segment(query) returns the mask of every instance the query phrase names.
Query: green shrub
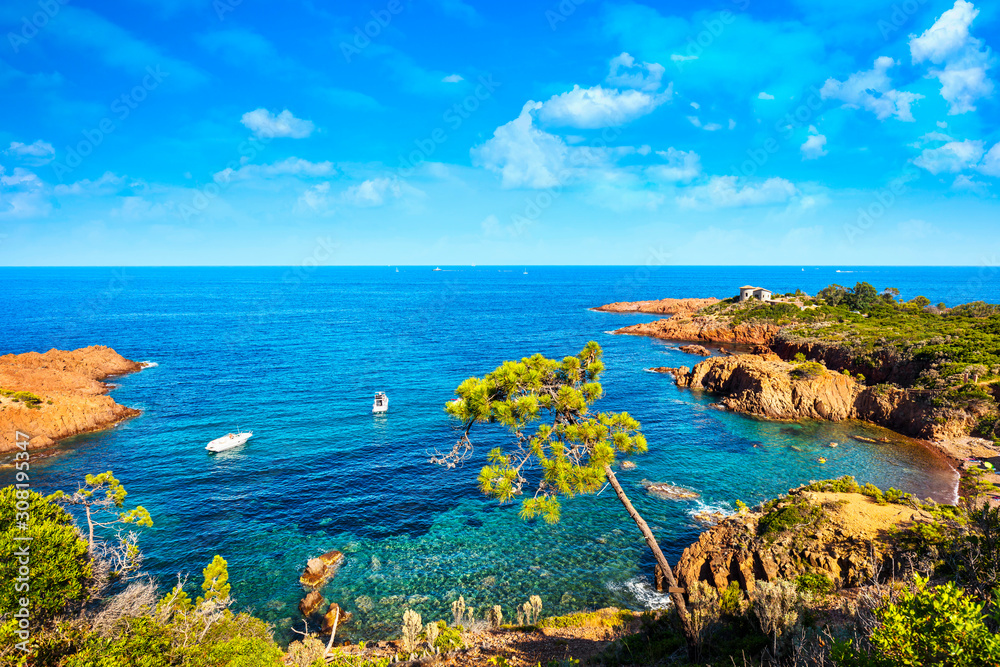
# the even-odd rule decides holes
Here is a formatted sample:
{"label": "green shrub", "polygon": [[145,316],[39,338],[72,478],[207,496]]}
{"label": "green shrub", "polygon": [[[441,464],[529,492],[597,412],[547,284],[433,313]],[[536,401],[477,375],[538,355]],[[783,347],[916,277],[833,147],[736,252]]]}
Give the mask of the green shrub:
{"label": "green shrub", "polygon": [[742,615],[745,609],[744,596],[739,583],[735,581],[731,581],[723,592],[719,599],[719,606],[721,614],[725,616],[738,616]]}
{"label": "green shrub", "polygon": [[758,523],[758,534],[762,536],[775,535],[799,525],[814,523],[822,518],[822,508],[814,505],[803,499],[797,499],[787,504],[777,508],[764,515]]}
{"label": "green shrub", "polygon": [[[86,584],[92,573],[87,545],[81,538],[70,515],[51,501],[30,490],[17,490],[11,485],[0,490],[0,610],[20,609],[20,599],[27,597],[32,620],[36,623],[47,621],[65,609],[81,602],[87,598]],[[24,591],[24,581],[17,581],[21,564],[18,559],[27,559],[30,572],[30,590]],[[26,543],[29,548],[29,556],[18,555]],[[16,539],[28,537],[30,541]]]}
{"label": "green shrub", "polygon": [[806,361],[807,359],[804,353],[798,352],[800,353],[795,354],[793,358],[793,361],[797,363],[802,363]]}
{"label": "green shrub", "polygon": [[872,652],[867,654],[845,644],[836,646],[833,656],[838,665],[849,666],[962,667],[976,667],[1000,664],[1000,636],[992,632],[984,621],[983,605],[951,582],[939,587],[928,587],[928,579],[916,577],[914,590],[905,591],[898,600],[875,611],[879,624],[871,634]]}
{"label": "green shrub", "polygon": [[459,649],[463,647],[464,643],[462,639],[461,628],[450,627],[444,620],[437,622],[439,633],[434,645],[443,652]]}
{"label": "green shrub", "polygon": [[821,597],[829,594],[834,591],[834,585],[830,578],[826,575],[821,573],[806,573],[796,578],[795,583],[799,592],[811,594],[816,597]]}
{"label": "green shrub", "polygon": [[802,379],[811,379],[823,376],[827,371],[823,365],[816,362],[806,362],[800,364],[790,371],[790,375],[795,378]]}

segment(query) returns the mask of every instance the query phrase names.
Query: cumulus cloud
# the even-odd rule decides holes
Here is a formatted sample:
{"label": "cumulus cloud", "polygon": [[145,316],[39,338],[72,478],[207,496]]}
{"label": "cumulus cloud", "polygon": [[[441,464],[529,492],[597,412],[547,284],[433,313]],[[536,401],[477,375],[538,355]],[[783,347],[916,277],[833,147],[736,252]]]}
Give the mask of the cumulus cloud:
{"label": "cumulus cloud", "polygon": [[979,171],[989,176],[1000,177],[1000,142],[998,142],[988,151],[979,167]]}
{"label": "cumulus cloud", "polygon": [[537,107],[537,117],[541,122],[554,126],[567,126],[584,129],[592,129],[622,125],[649,113],[668,100],[672,94],[672,86],[668,86],[664,93],[652,94],[636,90],[627,90],[621,91],[599,85],[588,88],[582,88],[575,84],[572,90],[555,96]]}
{"label": "cumulus cloud", "polygon": [[716,131],[722,128],[721,124],[715,123],[711,123],[703,124],[699,117],[695,116],[686,116],[687,120],[695,127],[703,129],[707,131]]}
{"label": "cumulus cloud", "polygon": [[54,147],[49,143],[41,140],[37,140],[29,145],[21,142],[11,142],[9,147],[4,153],[13,156],[21,161],[33,166],[40,166],[46,164],[54,159],[55,153]]}
{"label": "cumulus cloud", "polygon": [[943,172],[956,173],[977,164],[984,154],[983,141],[966,140],[961,142],[955,141],[949,142],[940,147],[932,149],[924,149],[919,157],[913,163],[935,175]]}
{"label": "cumulus cloud", "polygon": [[332,162],[326,161],[317,163],[296,157],[289,157],[284,160],[269,164],[260,165],[248,164],[235,170],[227,168],[217,173],[214,178],[220,182],[273,178],[283,176],[310,177],[328,177],[336,174],[336,170]]}
{"label": "cumulus cloud", "polygon": [[560,181],[559,175],[563,168],[570,147],[560,138],[535,127],[532,112],[542,108],[541,102],[528,101],[517,118],[497,128],[492,138],[480,146],[472,149],[473,163],[501,175],[503,187],[522,187],[543,188],[557,186]]}
{"label": "cumulus cloud", "polygon": [[656,151],[656,155],[664,158],[665,164],[652,165],[646,169],[647,176],[653,180],[663,182],[688,182],[701,174],[702,169],[699,155],[693,151],[684,151],[672,147],[664,151]]}
{"label": "cumulus cloud", "polygon": [[766,92],[760,92],[758,95],[758,99],[765,100],[771,100],[775,99],[774,95],[769,94]]}
{"label": "cumulus cloud", "polygon": [[686,208],[720,208],[741,207],[781,203],[785,202],[797,194],[797,188],[790,182],[785,179],[777,177],[770,178],[757,185],[746,184],[741,187],[736,176],[713,176],[707,184],[693,187],[677,199],[679,205]]}
{"label": "cumulus cloud", "polygon": [[457,83],[463,81],[465,78],[458,74],[453,74],[445,76],[442,80],[442,82],[447,83]]}
{"label": "cumulus cloud", "polygon": [[296,208],[300,211],[306,209],[317,212],[326,210],[329,206],[329,202],[330,182],[323,182],[310,187],[299,197]]}
{"label": "cumulus cloud", "polygon": [[365,207],[381,206],[388,199],[398,199],[402,194],[402,189],[399,182],[396,178],[381,177],[367,180],[357,185],[349,187],[342,195],[342,199],[345,203],[356,206]]}
{"label": "cumulus cloud", "polygon": [[21,167],[16,167],[9,175],[4,167],[0,164],[0,219],[7,218],[29,218],[48,214],[51,209],[51,204],[46,196],[45,185],[34,173]]}
{"label": "cumulus cloud", "polygon": [[976,110],[975,101],[990,95],[995,87],[986,72],[991,66],[990,55],[982,40],[974,38],[968,30],[979,12],[973,4],[964,0],[956,0],[954,6],[943,13],[931,27],[919,36],[911,36],[909,44],[913,63],[918,64],[927,61],[943,67],[930,70],[930,75],[938,78],[941,84],[941,96],[950,103],[949,115],[960,114]]}
{"label": "cumulus cloud", "polygon": [[815,126],[809,126],[809,135],[800,148],[803,160],[812,160],[827,155],[828,151],[824,148],[827,142],[825,135],[820,134]]}
{"label": "cumulus cloud", "polygon": [[305,138],[311,135],[315,128],[311,121],[295,118],[291,111],[286,109],[276,115],[263,108],[259,108],[253,111],[245,113],[240,121],[257,136],[271,138],[281,137],[298,138]]}
{"label": "cumulus cloud", "polygon": [[971,192],[981,196],[985,196],[989,194],[989,188],[985,183],[977,181],[965,174],[959,174],[955,179],[952,186],[953,190],[960,191]]}
{"label": "cumulus cloud", "polygon": [[660,88],[665,69],[661,64],[644,62],[637,64],[634,58],[626,52],[624,52],[610,61],[610,71],[606,81],[614,87],[637,89],[647,91],[654,91]]}
{"label": "cumulus cloud", "polygon": [[489,140],[471,150],[473,164],[487,169],[500,176],[504,188],[551,188],[575,178],[588,168],[607,166],[612,151],[584,146],[569,146],[562,138],[539,129],[535,126],[533,113],[543,107],[541,102],[530,101],[525,104],[517,118],[497,128]]}
{"label": "cumulus cloud", "polygon": [[894,117],[902,121],[912,122],[911,104],[924,97],[922,95],[893,89],[887,70],[898,63],[891,58],[884,56],[876,59],[872,69],[851,74],[845,82],[831,78],[826,81],[820,92],[823,99],[835,99],[843,102],[845,107],[854,108],[861,108],[874,112],[879,120],[884,120],[890,117]]}

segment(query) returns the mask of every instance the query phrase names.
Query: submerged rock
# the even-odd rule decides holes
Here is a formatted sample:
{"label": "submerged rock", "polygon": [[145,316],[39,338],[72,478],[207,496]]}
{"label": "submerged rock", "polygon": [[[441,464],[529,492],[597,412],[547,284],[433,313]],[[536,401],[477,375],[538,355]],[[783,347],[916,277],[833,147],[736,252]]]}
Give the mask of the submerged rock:
{"label": "submerged rock", "polygon": [[343,561],[344,557],[342,553],[336,550],[332,550],[317,558],[310,559],[303,573],[300,578],[300,582],[305,586],[315,589],[319,588],[335,575]]}
{"label": "submerged rock", "polygon": [[300,601],[298,607],[301,614],[306,617],[311,615],[320,607],[323,602],[322,594],[317,590],[312,590]]}
{"label": "submerged rock", "polygon": [[700,494],[689,489],[666,483],[655,483],[648,480],[643,480],[642,484],[649,494],[662,498],[674,500],[695,499],[700,497]]}
{"label": "submerged rock", "polygon": [[350,621],[352,617],[352,614],[341,609],[337,603],[331,603],[327,612],[323,617],[323,622],[321,632],[328,633],[332,630],[334,621],[337,620],[338,627]]}

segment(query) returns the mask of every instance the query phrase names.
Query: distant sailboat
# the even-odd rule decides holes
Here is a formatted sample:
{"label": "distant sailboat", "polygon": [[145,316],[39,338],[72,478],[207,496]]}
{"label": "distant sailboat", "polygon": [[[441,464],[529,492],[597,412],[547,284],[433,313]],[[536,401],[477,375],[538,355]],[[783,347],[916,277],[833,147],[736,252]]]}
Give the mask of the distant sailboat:
{"label": "distant sailboat", "polygon": [[399,272],[398,267],[395,269],[396,274],[397,273]]}
{"label": "distant sailboat", "polygon": [[439,267],[436,267],[436,268],[432,270],[435,271],[441,271],[443,270]]}
{"label": "distant sailboat", "polygon": [[528,273],[526,269],[525,267],[522,274],[527,275]]}

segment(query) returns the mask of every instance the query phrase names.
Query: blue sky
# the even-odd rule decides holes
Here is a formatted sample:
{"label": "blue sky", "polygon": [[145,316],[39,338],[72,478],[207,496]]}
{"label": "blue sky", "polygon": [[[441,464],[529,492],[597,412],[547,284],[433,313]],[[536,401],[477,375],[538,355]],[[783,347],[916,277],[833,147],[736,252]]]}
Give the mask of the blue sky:
{"label": "blue sky", "polygon": [[979,1],[739,0],[663,3],[581,1],[482,3],[460,0],[266,3],[252,0],[138,0],[127,5],[81,0],[5,0],[0,15],[0,265],[384,264],[1000,264],[1000,135],[996,46],[1000,41],[1000,6]]}

